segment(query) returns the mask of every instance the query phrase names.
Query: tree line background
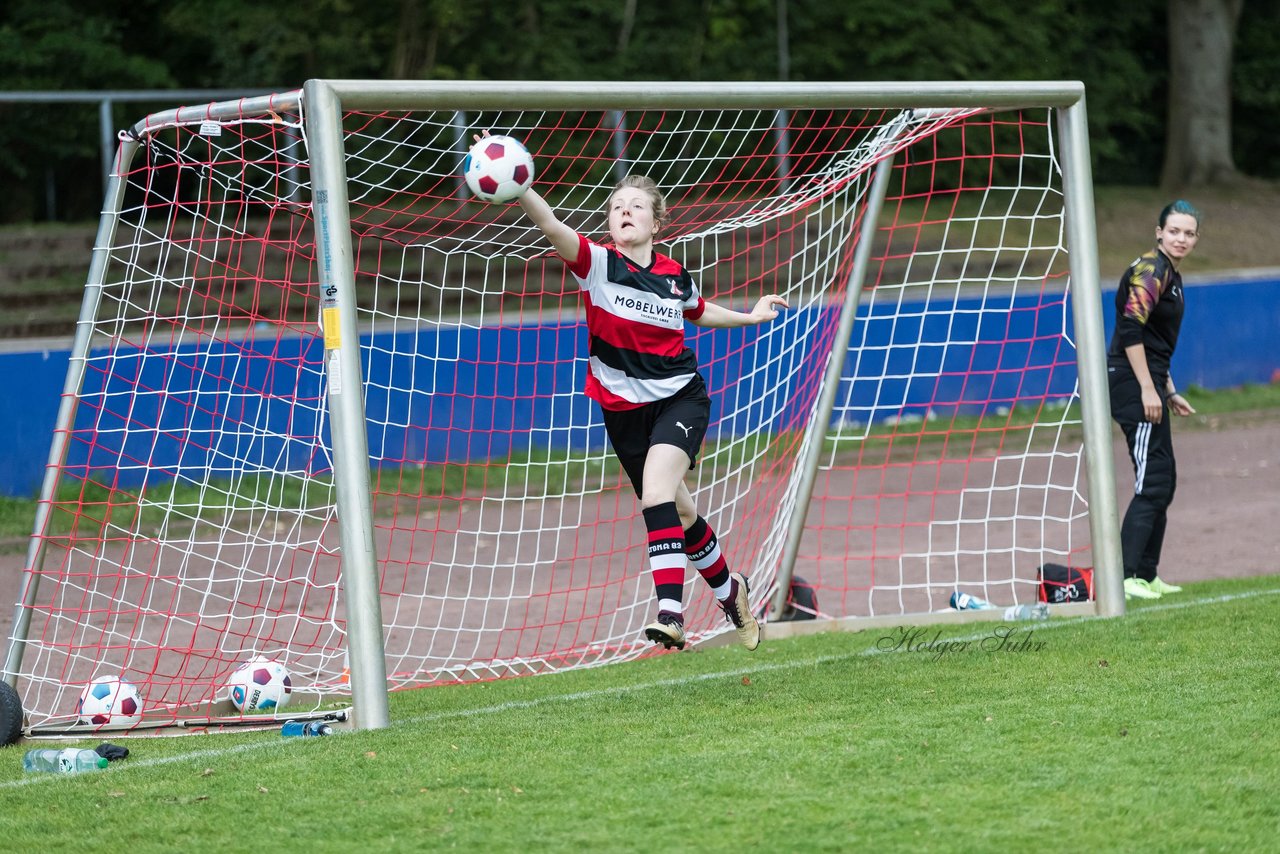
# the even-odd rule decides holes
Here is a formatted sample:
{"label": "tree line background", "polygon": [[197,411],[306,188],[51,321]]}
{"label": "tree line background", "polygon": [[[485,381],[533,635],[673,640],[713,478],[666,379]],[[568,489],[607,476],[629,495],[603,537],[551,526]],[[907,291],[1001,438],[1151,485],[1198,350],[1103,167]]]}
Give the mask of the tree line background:
{"label": "tree line background", "polygon": [[[0,91],[196,88],[295,89],[309,78],[627,80],[802,80],[807,81],[1080,79],[1086,84],[1095,183],[1170,186],[1280,178],[1280,0],[909,0],[511,0],[483,5],[467,0],[312,0],[308,3],[226,0],[8,0],[0,12]],[[46,220],[46,184],[56,184],[59,220],[95,220],[102,202],[97,111],[92,105],[0,104],[0,223]],[[118,127],[130,126],[150,110],[179,106],[161,97],[153,109],[134,104],[114,108]]]}

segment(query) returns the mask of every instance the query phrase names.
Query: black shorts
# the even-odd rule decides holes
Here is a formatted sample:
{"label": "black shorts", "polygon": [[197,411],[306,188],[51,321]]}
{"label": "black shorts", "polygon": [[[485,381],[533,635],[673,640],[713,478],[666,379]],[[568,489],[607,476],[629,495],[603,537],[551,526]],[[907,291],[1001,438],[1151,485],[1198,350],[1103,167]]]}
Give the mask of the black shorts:
{"label": "black shorts", "polygon": [[671,397],[628,410],[617,411],[603,410],[604,424],[614,451],[632,483],[638,497],[643,493],[643,470],[650,447],[656,444],[674,445],[685,451],[690,459],[690,468],[694,467],[709,424],[711,403],[703,378],[697,373],[683,389]]}

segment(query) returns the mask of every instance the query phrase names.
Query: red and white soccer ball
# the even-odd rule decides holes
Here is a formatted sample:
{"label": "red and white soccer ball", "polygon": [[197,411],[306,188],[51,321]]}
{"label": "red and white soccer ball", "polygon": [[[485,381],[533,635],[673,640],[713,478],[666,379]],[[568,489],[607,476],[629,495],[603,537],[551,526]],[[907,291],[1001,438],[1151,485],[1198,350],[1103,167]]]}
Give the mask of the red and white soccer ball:
{"label": "red and white soccer ball", "polygon": [[483,200],[496,203],[505,203],[515,200],[529,188],[534,176],[534,164],[531,156],[520,141],[506,135],[495,135],[482,138],[473,145],[463,162],[463,175],[472,193]]}
{"label": "red and white soccer ball", "polygon": [[142,721],[143,701],[137,686],[117,676],[97,677],[83,689],[77,703],[78,723],[97,726],[132,726]]}
{"label": "red and white soccer ball", "polygon": [[271,712],[288,705],[292,691],[291,677],[287,667],[283,663],[258,656],[239,666],[231,675],[227,683],[228,698],[234,707],[242,713]]}

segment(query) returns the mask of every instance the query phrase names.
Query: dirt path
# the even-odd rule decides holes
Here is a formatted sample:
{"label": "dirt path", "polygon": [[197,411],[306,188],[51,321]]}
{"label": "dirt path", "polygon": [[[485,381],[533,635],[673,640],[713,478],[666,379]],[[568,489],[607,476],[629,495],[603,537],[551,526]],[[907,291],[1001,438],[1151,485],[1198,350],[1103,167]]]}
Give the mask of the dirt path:
{"label": "dirt path", "polygon": [[[1160,576],[1177,582],[1222,577],[1241,577],[1280,573],[1280,526],[1276,517],[1280,507],[1280,422],[1259,417],[1235,417],[1230,424],[1209,422],[1207,429],[1184,429],[1181,420],[1174,422],[1174,444],[1178,467],[1178,488],[1170,513]],[[1128,504],[1133,481],[1122,438],[1116,442],[1117,484],[1121,513]]]}

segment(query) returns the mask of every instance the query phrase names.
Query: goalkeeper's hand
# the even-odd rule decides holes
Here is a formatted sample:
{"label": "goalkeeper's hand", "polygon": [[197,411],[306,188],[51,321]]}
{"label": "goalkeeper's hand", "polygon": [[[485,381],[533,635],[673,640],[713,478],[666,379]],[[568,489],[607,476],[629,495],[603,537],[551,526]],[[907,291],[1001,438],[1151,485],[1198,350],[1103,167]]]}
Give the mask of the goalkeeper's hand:
{"label": "goalkeeper's hand", "polygon": [[778,314],[778,308],[789,308],[787,301],[781,296],[774,294],[762,296],[750,314],[757,324],[764,323],[777,318]]}

